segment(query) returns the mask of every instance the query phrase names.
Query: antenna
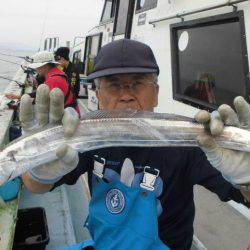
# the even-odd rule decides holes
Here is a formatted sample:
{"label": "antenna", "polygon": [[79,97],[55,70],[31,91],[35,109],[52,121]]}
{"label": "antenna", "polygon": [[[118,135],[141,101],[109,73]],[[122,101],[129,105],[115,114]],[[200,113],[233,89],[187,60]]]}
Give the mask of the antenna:
{"label": "antenna", "polygon": [[39,47],[38,52],[41,50],[41,46],[43,35],[44,37],[46,23],[47,19],[48,7],[48,0],[46,0],[45,5],[46,3],[45,10],[45,14],[42,27],[42,30],[39,43]]}

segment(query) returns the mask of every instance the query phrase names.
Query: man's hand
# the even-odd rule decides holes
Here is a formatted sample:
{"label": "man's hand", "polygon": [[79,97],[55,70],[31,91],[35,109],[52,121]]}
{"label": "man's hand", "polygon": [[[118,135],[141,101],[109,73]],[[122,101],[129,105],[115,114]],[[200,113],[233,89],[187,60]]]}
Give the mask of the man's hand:
{"label": "man's hand", "polygon": [[21,96],[19,95],[17,95],[13,93],[4,93],[5,97],[7,97],[9,99],[14,100],[12,99],[16,99],[20,100]]}
{"label": "man's hand", "polygon": [[244,98],[239,96],[234,99],[234,104],[236,112],[229,106],[224,104],[219,107],[218,111],[213,112],[210,114],[206,111],[199,111],[195,116],[195,120],[200,123],[208,125],[212,136],[203,136],[197,138],[199,145],[206,155],[212,166],[213,166],[221,172],[225,178],[233,184],[250,185],[250,153],[227,149],[221,148],[217,145],[213,137],[221,134],[225,125],[235,126],[243,129],[250,130],[250,105],[246,102]]}
{"label": "man's hand", "polygon": [[[21,121],[24,134],[30,134],[38,129],[46,128],[47,125],[59,124],[63,123],[63,125],[65,136],[69,137],[73,135],[76,130],[79,123],[79,118],[77,112],[72,108],[68,108],[64,110],[64,96],[61,90],[55,87],[50,93],[49,86],[43,84],[38,87],[36,97],[36,104],[32,107],[32,98],[28,95],[23,95],[21,99],[20,108],[20,121]],[[57,149],[56,153],[58,160],[33,169],[23,175],[23,178],[28,182],[27,178],[31,178],[33,181],[44,184],[53,184],[63,176],[73,170],[78,165],[78,153],[73,149],[67,145],[63,144]]]}
{"label": "man's hand", "polygon": [[56,124],[61,122],[63,116],[64,108],[64,96],[61,90],[55,87],[50,93],[49,86],[43,84],[38,87],[36,97],[36,103],[33,107],[32,102],[32,98],[26,94],[22,96],[20,106],[20,119],[22,126],[22,130],[24,134],[34,133],[35,129],[41,128],[49,124]]}

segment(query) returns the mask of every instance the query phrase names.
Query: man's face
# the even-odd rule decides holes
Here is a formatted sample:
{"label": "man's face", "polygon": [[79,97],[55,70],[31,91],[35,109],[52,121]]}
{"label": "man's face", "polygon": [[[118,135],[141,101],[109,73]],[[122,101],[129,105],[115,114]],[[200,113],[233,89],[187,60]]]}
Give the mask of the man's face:
{"label": "man's face", "polygon": [[56,61],[61,64],[59,65],[64,68],[64,69],[68,67],[67,66],[68,61],[62,57],[61,56],[59,60]]}
{"label": "man's face", "polygon": [[59,62],[61,66],[64,67],[64,59],[62,57],[58,60],[58,64]]}
{"label": "man's face", "polygon": [[46,74],[46,65],[44,65],[40,67],[35,69],[36,73],[40,76],[44,76],[45,78]]}
{"label": "man's face", "polygon": [[120,74],[116,75],[100,78],[99,86],[96,91],[96,93],[99,103],[99,109],[131,109],[147,111],[153,111],[154,107],[156,107],[158,103],[158,96],[159,86],[154,82],[154,78],[153,74]]}

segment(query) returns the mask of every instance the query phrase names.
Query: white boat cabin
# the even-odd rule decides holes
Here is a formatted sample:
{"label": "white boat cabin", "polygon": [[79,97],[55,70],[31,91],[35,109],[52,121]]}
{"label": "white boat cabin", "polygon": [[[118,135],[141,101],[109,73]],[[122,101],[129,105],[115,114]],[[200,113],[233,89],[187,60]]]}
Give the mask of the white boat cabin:
{"label": "white boat cabin", "polygon": [[250,40],[246,31],[250,23],[250,2],[246,0],[234,1],[211,0],[201,1],[195,0],[191,1],[185,0],[126,0],[122,1],[114,0],[105,0],[104,6],[99,25],[93,28],[86,37],[76,38],[74,43],[72,57],[75,63],[81,63],[82,72],[85,76],[89,74],[93,67],[93,60],[101,46],[114,40],[126,37],[146,43],[153,49],[160,68],[159,84],[160,86],[159,105],[156,111],[191,116],[196,112],[197,108],[203,108],[211,110],[226,102],[231,105],[235,96],[240,95],[248,98],[249,88],[249,72],[247,46]]}

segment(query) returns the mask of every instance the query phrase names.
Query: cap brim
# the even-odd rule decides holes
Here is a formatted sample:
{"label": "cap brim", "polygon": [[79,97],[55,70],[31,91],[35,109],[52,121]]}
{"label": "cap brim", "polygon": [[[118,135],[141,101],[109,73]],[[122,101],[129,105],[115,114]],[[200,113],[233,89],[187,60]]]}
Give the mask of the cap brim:
{"label": "cap brim", "polygon": [[50,62],[37,63],[33,63],[29,64],[29,68],[34,69],[36,69],[45,65],[49,63],[55,64],[58,65],[61,63],[54,61],[52,61]]}
{"label": "cap brim", "polygon": [[137,67],[122,67],[118,68],[111,68],[102,70],[92,73],[91,74],[87,76],[87,80],[92,80],[96,78],[112,75],[118,74],[122,74],[139,73],[155,73],[159,74],[158,69],[147,68]]}

